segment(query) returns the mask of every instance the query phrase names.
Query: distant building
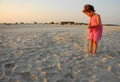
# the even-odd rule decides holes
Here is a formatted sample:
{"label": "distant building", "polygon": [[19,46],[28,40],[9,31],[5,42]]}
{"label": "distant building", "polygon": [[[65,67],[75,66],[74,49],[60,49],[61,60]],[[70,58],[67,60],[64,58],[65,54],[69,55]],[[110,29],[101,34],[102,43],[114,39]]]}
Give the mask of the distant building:
{"label": "distant building", "polygon": [[53,21],[48,24],[55,24]]}
{"label": "distant building", "polygon": [[57,23],[59,24],[57,25],[74,25],[76,23],[72,21],[62,21]]}
{"label": "distant building", "polygon": [[20,22],[20,24],[24,24],[24,22]]}
{"label": "distant building", "polygon": [[34,23],[35,24],[37,24],[36,20]]}

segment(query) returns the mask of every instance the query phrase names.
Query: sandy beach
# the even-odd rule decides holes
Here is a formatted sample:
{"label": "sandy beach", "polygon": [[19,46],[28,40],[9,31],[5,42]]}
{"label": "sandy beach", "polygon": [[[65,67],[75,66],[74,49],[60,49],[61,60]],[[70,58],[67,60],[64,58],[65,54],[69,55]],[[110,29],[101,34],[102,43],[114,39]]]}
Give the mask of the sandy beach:
{"label": "sandy beach", "polygon": [[99,42],[97,55],[94,57],[91,55],[87,55],[84,51],[88,48],[87,31],[87,27],[85,26],[66,25],[62,26],[54,25],[42,25],[38,24],[36,25],[0,25],[0,82],[120,82],[120,27],[114,26],[104,26],[104,30],[102,40]]}

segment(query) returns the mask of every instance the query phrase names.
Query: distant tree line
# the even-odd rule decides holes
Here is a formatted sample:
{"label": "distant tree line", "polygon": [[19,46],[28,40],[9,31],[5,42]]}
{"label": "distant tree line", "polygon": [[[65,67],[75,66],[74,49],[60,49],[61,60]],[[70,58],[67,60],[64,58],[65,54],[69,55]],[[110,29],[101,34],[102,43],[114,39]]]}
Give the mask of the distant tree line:
{"label": "distant tree line", "polygon": [[[88,23],[82,23],[71,21],[66,21],[56,22],[52,21],[48,23],[39,23],[35,21],[32,23],[27,23],[21,22],[17,23],[19,22],[11,23],[5,23],[7,22],[3,23],[0,23],[1,24],[7,25],[11,25],[16,24],[14,25],[21,24],[50,24],[63,25],[88,25]],[[102,24],[105,26],[120,26],[120,23],[119,25],[117,24]]]}

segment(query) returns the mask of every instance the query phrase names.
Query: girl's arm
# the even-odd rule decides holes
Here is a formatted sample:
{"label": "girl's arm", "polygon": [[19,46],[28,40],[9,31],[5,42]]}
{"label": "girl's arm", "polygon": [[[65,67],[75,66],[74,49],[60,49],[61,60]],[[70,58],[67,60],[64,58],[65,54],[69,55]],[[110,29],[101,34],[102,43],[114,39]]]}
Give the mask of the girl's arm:
{"label": "girl's arm", "polygon": [[95,28],[101,25],[101,20],[100,15],[98,15],[96,21],[96,25],[91,26],[88,28]]}
{"label": "girl's arm", "polygon": [[89,29],[91,25],[90,21],[89,20],[88,27]]}

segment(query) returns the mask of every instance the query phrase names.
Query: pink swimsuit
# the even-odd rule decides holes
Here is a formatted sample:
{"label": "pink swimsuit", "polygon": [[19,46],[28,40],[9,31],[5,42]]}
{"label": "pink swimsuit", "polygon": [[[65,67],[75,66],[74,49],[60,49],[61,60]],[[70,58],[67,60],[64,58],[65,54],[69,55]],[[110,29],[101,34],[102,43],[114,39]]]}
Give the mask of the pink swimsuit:
{"label": "pink swimsuit", "polygon": [[[102,35],[102,29],[103,31],[102,22],[101,25],[98,27],[94,28],[90,28],[89,31],[89,39],[92,40],[97,41],[97,42],[101,39]],[[90,18],[90,22],[91,26],[92,26],[96,25],[96,21],[98,20],[96,20],[98,16],[98,14],[94,15],[94,16]]]}

